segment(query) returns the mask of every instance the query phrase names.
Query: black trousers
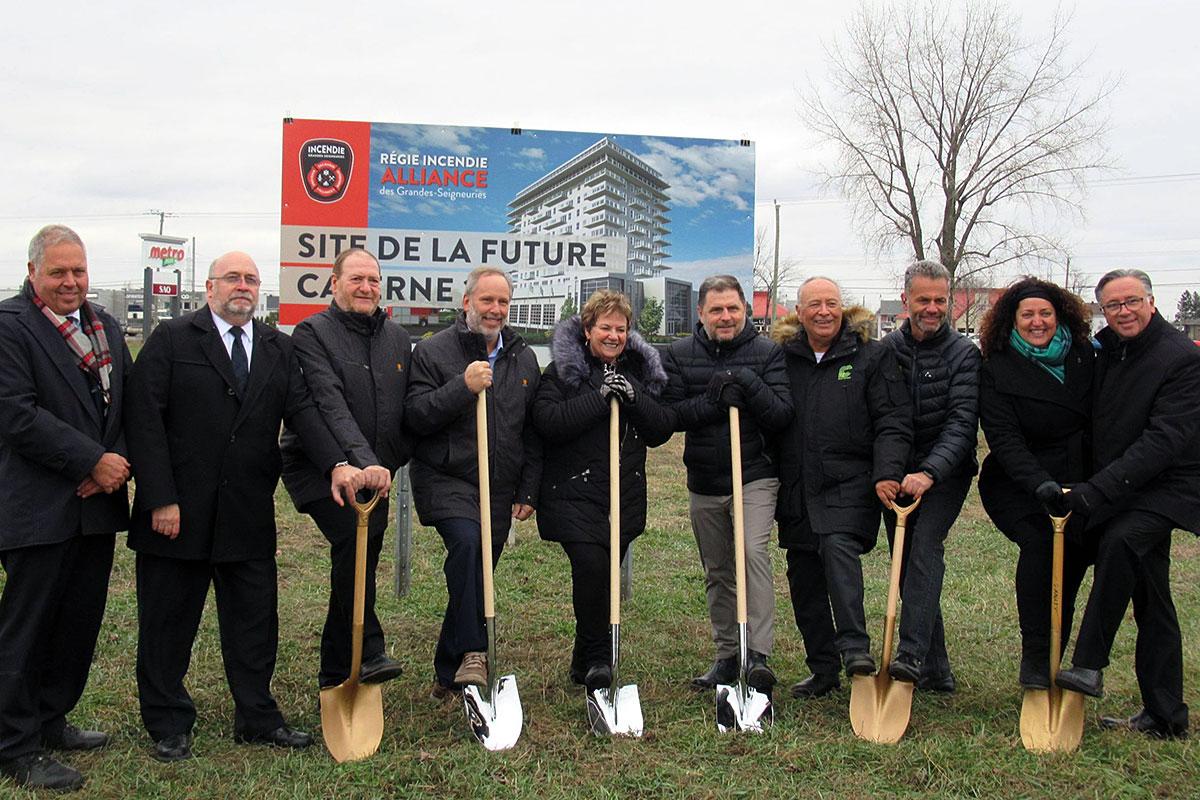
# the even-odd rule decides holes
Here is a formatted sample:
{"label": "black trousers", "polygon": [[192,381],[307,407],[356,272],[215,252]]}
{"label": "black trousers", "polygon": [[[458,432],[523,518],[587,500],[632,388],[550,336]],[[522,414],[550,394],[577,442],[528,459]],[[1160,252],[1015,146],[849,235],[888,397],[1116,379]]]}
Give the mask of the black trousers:
{"label": "black trousers", "polygon": [[[321,659],[317,682],[322,686],[338,685],[348,678],[351,658],[355,563],[356,557],[357,513],[350,505],[340,506],[327,497],[304,506],[303,511],[311,516],[330,545],[330,587],[328,608],[321,639]],[[376,573],[387,527],[388,513],[388,498],[383,498],[372,512],[368,528],[362,656],[364,662],[383,653],[386,648],[381,624],[375,612],[376,592]]]}
{"label": "black trousers", "polygon": [[[899,624],[899,646],[896,654],[921,664],[921,677],[932,679],[946,678],[952,674],[946,647],[940,600],[945,570],[944,541],[962,509],[973,475],[953,477],[937,483],[923,496],[921,504],[906,520],[906,544],[902,555],[901,586],[902,607]],[[894,543],[896,514],[886,508],[883,515],[890,548]]]}
{"label": "black trousers", "polygon": [[874,543],[860,535],[846,532],[834,532],[820,535],[820,555],[827,578],[829,600],[836,628],[835,644],[838,652],[844,654],[851,652],[870,652],[870,638],[867,632],[864,605],[864,586],[861,558]]}
{"label": "black trousers", "polygon": [[[1022,661],[1041,674],[1048,675],[1050,647],[1050,612],[1053,557],[1053,529],[1045,513],[1022,517],[1011,529],[1004,532],[1020,547],[1015,576],[1016,599],[1022,642]],[[1095,556],[1094,537],[1085,534],[1082,543],[1067,537],[1064,541],[1060,653],[1064,652],[1072,626],[1074,607],[1080,584]]]}
{"label": "black trousers", "polygon": [[142,720],[153,740],[192,731],[197,712],[184,683],[210,582],[214,588],[225,672],[235,705],[235,732],[249,736],[268,732],[285,723],[270,689],[276,661],[278,640],[277,571],[274,558],[222,563],[166,558],[138,552],[136,560],[139,637],[137,657],[137,679]]}
{"label": "black trousers", "polygon": [[[609,634],[610,574],[610,547],[593,542],[561,542],[570,563],[572,574],[572,598],[576,627],[570,671],[581,679],[591,665],[610,663],[611,651],[611,638]],[[621,545],[619,556],[623,560],[629,546],[627,542]]]}
{"label": "black trousers", "polygon": [[1108,666],[1112,644],[1131,599],[1138,629],[1135,652],[1135,670],[1144,706],[1155,719],[1178,731],[1187,730],[1189,709],[1183,700],[1182,640],[1169,582],[1171,534],[1174,526],[1171,520],[1154,512],[1133,510],[1120,513],[1105,524],[1100,532],[1092,592],[1088,600],[1073,656],[1073,666],[1091,669],[1102,669]]}
{"label": "black trousers", "polygon": [[822,675],[839,674],[840,664],[835,644],[835,631],[831,611],[824,565],[819,552],[800,548],[786,548],[788,586],[795,620],[806,651],[805,663],[812,673]]}
{"label": "black trousers", "polygon": [[[487,651],[487,639],[484,618],[482,575],[481,530],[479,521],[465,518],[451,518],[436,522],[435,526],[447,549],[443,570],[447,584],[448,600],[434,659],[436,680],[443,688],[455,685],[453,679],[465,652]],[[492,535],[492,567],[498,564],[508,533],[509,524],[496,525],[494,520]]]}
{"label": "black trousers", "polygon": [[60,543],[27,547],[0,552],[0,559],[7,576],[0,602],[0,758],[9,759],[41,750],[41,735],[57,735],[82,694],[87,680],[106,603],[115,539],[113,534],[77,536]]}

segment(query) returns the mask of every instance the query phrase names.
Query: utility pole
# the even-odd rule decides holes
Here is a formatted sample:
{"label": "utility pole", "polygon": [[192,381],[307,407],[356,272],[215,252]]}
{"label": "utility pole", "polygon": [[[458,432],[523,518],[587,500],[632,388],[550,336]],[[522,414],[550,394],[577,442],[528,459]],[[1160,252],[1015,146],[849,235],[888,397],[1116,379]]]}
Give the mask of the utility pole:
{"label": "utility pole", "polygon": [[779,258],[780,236],[780,206],[777,200],[773,200],[775,216],[775,235],[772,278],[768,298],[769,305],[767,317],[773,325],[776,317],[777,296],[779,280]]}

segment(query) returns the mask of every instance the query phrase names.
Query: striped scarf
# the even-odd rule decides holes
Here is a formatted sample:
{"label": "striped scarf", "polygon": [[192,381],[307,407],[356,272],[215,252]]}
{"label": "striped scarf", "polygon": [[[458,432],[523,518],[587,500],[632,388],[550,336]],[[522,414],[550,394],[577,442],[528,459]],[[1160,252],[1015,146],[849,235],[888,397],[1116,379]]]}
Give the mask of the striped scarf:
{"label": "striped scarf", "polygon": [[61,335],[76,358],[81,370],[90,374],[100,388],[106,408],[111,402],[111,382],[112,360],[104,327],[86,299],[79,309],[82,329],[71,318],[58,315],[45,304],[29,285],[29,294],[33,302]]}

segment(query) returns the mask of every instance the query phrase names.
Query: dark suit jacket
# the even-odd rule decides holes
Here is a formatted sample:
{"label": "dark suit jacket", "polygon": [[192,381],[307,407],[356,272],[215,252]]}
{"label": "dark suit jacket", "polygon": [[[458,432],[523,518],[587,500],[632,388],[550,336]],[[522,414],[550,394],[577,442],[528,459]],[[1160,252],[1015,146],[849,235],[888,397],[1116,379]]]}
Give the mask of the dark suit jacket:
{"label": "dark suit jacket", "polygon": [[127,529],[129,520],[127,488],[81,500],[74,492],[105,452],[127,453],[122,427],[125,382],[132,361],[115,319],[95,307],[112,347],[111,404],[103,417],[90,396],[90,385],[66,342],[29,298],[22,294],[0,302],[0,521],[0,550],[61,542],[79,534],[105,534]]}
{"label": "dark suit jacket", "polygon": [[[136,488],[129,546],[136,551],[172,558],[225,562],[275,557],[276,539],[274,495],[281,468],[279,433],[283,419],[302,436],[311,459],[327,473],[343,456],[311,400],[289,336],[255,321],[248,388],[243,398],[236,392],[230,359],[207,306],[191,314],[160,324],[141,351],[130,380],[126,422]],[[173,541],[151,530],[151,510],[177,502],[181,509],[181,531]]]}

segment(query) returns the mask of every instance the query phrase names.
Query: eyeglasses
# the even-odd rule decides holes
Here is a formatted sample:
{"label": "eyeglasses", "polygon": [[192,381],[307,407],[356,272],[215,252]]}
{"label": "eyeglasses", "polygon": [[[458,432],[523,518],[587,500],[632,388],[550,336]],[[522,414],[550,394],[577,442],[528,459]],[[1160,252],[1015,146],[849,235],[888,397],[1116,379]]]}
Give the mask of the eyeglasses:
{"label": "eyeglasses", "polygon": [[213,279],[222,282],[233,288],[243,282],[250,287],[257,287],[260,283],[260,279],[253,275],[242,275],[234,273],[228,273]]}
{"label": "eyeglasses", "polygon": [[1127,308],[1130,312],[1135,312],[1140,309],[1146,299],[1145,297],[1135,297],[1120,301],[1116,301],[1104,304],[1101,307],[1104,313],[1111,315],[1118,313],[1122,307]]}

